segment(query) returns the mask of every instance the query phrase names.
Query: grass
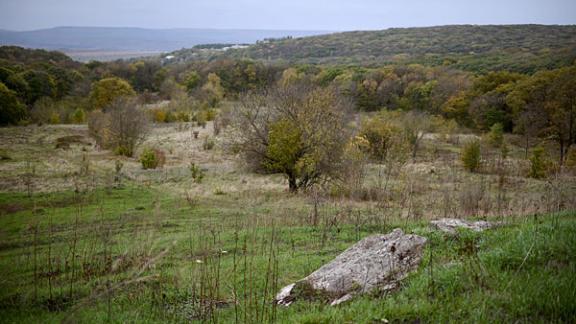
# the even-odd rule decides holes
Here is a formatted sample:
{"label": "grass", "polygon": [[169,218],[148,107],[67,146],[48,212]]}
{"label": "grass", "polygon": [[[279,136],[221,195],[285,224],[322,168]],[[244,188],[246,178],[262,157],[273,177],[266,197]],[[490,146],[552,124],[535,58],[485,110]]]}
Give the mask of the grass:
{"label": "grass", "polygon": [[[455,236],[448,236],[431,230],[425,221],[382,216],[363,204],[354,208],[343,207],[336,202],[325,202],[319,207],[319,226],[310,226],[311,206],[305,197],[279,192],[237,192],[203,197],[191,208],[182,197],[156,189],[128,183],[121,189],[97,189],[83,193],[65,192],[35,194],[32,198],[20,193],[0,193],[0,316],[3,322],[180,322],[193,321],[226,322],[371,323],[384,321],[467,322],[571,322],[576,312],[576,213],[571,212],[533,217],[510,218],[506,226],[482,233],[464,231]],[[430,240],[420,269],[407,279],[399,290],[387,296],[367,295],[335,308],[313,301],[299,301],[287,308],[273,305],[272,299],[281,287],[307,275],[368,234],[388,232],[396,227],[425,236]]]}
{"label": "grass", "polygon": [[[286,180],[279,175],[257,175],[245,171],[236,157],[226,153],[218,146],[208,151],[202,150],[202,141],[191,138],[190,131],[177,126],[156,127],[144,146],[162,148],[168,157],[164,169],[143,171],[137,159],[123,159],[122,177],[117,183],[114,170],[117,157],[91,146],[72,145],[67,149],[54,149],[58,138],[75,134],[89,141],[85,127],[17,127],[0,129],[0,149],[11,157],[0,164],[0,322],[244,322],[353,323],[398,322],[551,322],[572,321],[575,311],[575,212],[557,213],[561,210],[574,210],[575,176],[567,174],[544,181],[525,178],[523,152],[519,145],[512,145],[506,179],[500,187],[499,176],[488,163],[477,173],[465,172],[458,163],[459,145],[435,138],[424,141],[417,160],[391,178],[386,191],[376,191],[381,165],[366,165],[365,197],[322,196],[317,200],[304,194],[293,195],[286,192]],[[360,239],[374,233],[387,233],[398,227],[430,238],[420,269],[404,281],[400,290],[386,296],[366,295],[334,308],[317,301],[298,301],[288,308],[276,307],[272,300],[280,288],[308,275]],[[507,226],[479,234],[466,231],[449,237],[429,229],[429,218],[466,216],[506,221]],[[198,165],[206,175],[200,184],[191,178],[190,163]],[[23,180],[33,167],[29,185]],[[210,135],[211,123],[200,131]],[[84,168],[85,155],[90,168]]]}

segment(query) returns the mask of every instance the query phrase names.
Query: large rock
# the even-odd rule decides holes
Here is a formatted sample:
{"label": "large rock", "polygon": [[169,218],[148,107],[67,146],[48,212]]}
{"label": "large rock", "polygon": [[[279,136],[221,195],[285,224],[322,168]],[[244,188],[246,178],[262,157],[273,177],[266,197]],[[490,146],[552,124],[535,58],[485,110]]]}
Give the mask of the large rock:
{"label": "large rock", "polygon": [[365,238],[346,250],[329,263],[323,266],[308,276],[295,283],[282,288],[276,297],[276,303],[288,306],[296,299],[321,299],[336,305],[350,299],[355,295],[373,291],[385,292],[396,288],[399,282],[418,266],[421,260],[424,246],[428,239],[415,235],[405,235],[401,229],[397,229],[386,235],[375,235]]}
{"label": "large rock", "polygon": [[460,219],[446,218],[435,220],[431,221],[431,225],[436,228],[444,232],[451,234],[456,234],[458,228],[462,228],[469,229],[475,231],[480,232],[486,229],[492,228],[498,225],[497,223],[493,223],[485,221],[480,221],[472,222]]}

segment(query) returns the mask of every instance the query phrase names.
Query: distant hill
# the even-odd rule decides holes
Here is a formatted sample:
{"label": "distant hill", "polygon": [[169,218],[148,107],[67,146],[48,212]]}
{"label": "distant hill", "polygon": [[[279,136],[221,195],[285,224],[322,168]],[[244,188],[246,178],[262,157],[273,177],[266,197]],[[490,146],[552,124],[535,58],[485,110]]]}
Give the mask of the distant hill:
{"label": "distant hill", "polygon": [[[432,65],[449,64],[468,70],[483,71],[495,69],[506,69],[524,72],[531,72],[539,68],[551,68],[572,63],[576,57],[576,26],[536,25],[456,25],[418,28],[394,28],[378,31],[357,31],[298,38],[287,38],[262,42],[244,49],[230,50],[215,55],[232,58],[248,58],[260,60],[285,61],[296,63],[315,63],[360,64],[364,65],[394,63],[420,63]],[[186,55],[185,51],[179,51],[178,55]]]}
{"label": "distant hill", "polygon": [[264,30],[230,30],[208,29],[155,29],[133,28],[99,27],[58,27],[54,28],[30,31],[14,31],[0,30],[0,45],[14,45],[31,48],[37,48],[62,51],[68,53],[139,53],[153,53],[168,52],[201,44],[220,43],[238,44],[243,43],[251,43],[268,38],[276,38],[289,36],[298,37],[322,34],[327,32],[316,31]]}

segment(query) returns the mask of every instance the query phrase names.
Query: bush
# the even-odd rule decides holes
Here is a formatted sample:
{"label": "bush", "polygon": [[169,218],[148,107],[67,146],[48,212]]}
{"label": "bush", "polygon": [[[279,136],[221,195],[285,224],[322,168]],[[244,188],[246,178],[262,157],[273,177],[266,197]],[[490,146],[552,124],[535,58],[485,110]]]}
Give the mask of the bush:
{"label": "bush", "polygon": [[190,164],[190,168],[192,179],[193,177],[194,182],[199,183],[201,183],[204,177],[204,172],[199,166],[194,163],[191,162]]}
{"label": "bush", "polygon": [[73,113],[70,118],[71,121],[76,124],[82,124],[86,122],[86,115],[83,109],[81,108],[77,108]]}
{"label": "bush", "polygon": [[190,115],[188,112],[184,111],[180,111],[175,114],[176,115],[176,119],[181,122],[189,122],[190,120]]}
{"label": "bush", "polygon": [[61,120],[60,118],[60,114],[59,114],[55,111],[54,111],[50,114],[50,118],[49,120],[50,124],[56,125],[54,124],[60,124]]}
{"label": "bush", "polygon": [[152,113],[154,122],[158,123],[162,123],[166,121],[166,112],[160,109],[156,109],[152,111]]}
{"label": "bush", "polygon": [[208,136],[207,135],[204,139],[203,146],[202,146],[204,150],[211,150],[214,148],[215,144],[215,143],[214,139],[213,139]]}
{"label": "bush", "polygon": [[207,115],[206,111],[200,111],[195,114],[195,120],[199,126],[205,128],[207,123]]}
{"label": "bush", "polygon": [[529,176],[538,179],[545,178],[547,175],[550,167],[550,163],[545,156],[545,152],[544,147],[538,146],[533,149],[532,153],[529,159],[530,161],[530,167]]}
{"label": "bush", "polygon": [[410,155],[410,151],[415,148],[409,143],[408,138],[402,128],[392,121],[400,116],[395,113],[382,112],[364,123],[363,124],[359,136],[363,140],[357,144],[363,144],[358,147],[370,157],[373,161],[386,166],[388,176],[398,173],[403,165],[407,162]]}
{"label": "bush", "polygon": [[212,121],[217,117],[217,113],[216,109],[211,108],[207,110],[206,110],[205,114],[207,122],[208,121]]}
{"label": "bush", "polygon": [[476,140],[466,143],[462,150],[461,155],[461,159],[466,170],[471,172],[475,172],[479,169],[481,162],[481,153],[480,142]]}
{"label": "bush", "polygon": [[151,149],[147,148],[141,153],[140,157],[140,161],[142,164],[143,169],[154,169],[163,167],[165,163],[165,155],[162,151],[155,149]]}
{"label": "bush", "polygon": [[500,123],[495,123],[490,129],[490,131],[488,135],[488,140],[490,144],[491,145],[498,148],[502,146],[504,139],[504,129],[502,124]]}

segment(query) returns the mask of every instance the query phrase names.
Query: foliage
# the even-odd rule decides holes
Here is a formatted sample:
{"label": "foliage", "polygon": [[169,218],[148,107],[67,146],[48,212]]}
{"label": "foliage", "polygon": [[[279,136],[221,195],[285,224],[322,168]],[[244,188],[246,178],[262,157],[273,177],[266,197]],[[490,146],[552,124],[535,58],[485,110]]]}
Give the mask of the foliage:
{"label": "foliage", "polygon": [[216,107],[223,98],[224,96],[224,90],[221,84],[221,80],[219,76],[213,72],[208,75],[206,83],[202,87],[202,91],[204,92],[211,107]]}
{"label": "foliage", "polygon": [[122,155],[130,157],[134,154],[134,148],[145,139],[149,128],[148,115],[138,107],[135,101],[124,98],[120,98],[112,103],[109,110],[105,112],[99,111],[92,112],[89,116],[88,121],[89,131],[91,135],[102,148],[111,149],[118,155]]}
{"label": "foliage", "polygon": [[33,103],[43,97],[56,97],[56,84],[54,78],[49,74],[43,71],[30,70],[23,73],[22,77],[26,82],[28,86],[27,103]]}
{"label": "foliage", "polygon": [[[248,48],[214,53],[210,58],[218,57],[233,58],[249,58],[259,60],[281,60],[300,63],[320,63],[358,65],[380,65],[388,63],[418,63],[430,65],[447,65],[460,69],[484,73],[491,70],[507,70],[527,73],[546,68],[556,68],[573,63],[575,57],[574,50],[576,43],[575,26],[513,25],[500,25],[482,26],[462,25],[460,26],[443,26],[419,28],[394,28],[378,31],[360,31],[328,34],[319,36],[299,38],[290,38],[261,42]],[[181,51],[173,54],[177,56],[197,57]],[[196,53],[201,53],[194,49],[188,51]]]}
{"label": "foliage", "polygon": [[185,77],[184,84],[188,92],[191,92],[196,89],[200,82],[200,76],[197,72],[192,70],[187,73]]}
{"label": "foliage", "polygon": [[378,162],[383,163],[392,157],[393,158],[407,157],[406,138],[403,134],[401,128],[391,120],[395,117],[390,114],[382,113],[370,119],[369,119],[362,124],[359,135],[361,137],[366,141],[367,145],[361,146],[372,159]]}
{"label": "foliage", "polygon": [[202,170],[200,166],[192,162],[191,162],[189,167],[193,181],[196,183],[201,183],[205,175],[204,171]]}
{"label": "foliage", "polygon": [[128,82],[117,77],[111,77],[102,79],[92,84],[92,88],[90,94],[90,99],[93,109],[101,109],[106,108],[113,103],[116,99],[124,97],[130,97],[136,94]]}
{"label": "foliage", "polygon": [[538,146],[533,149],[530,158],[530,167],[529,176],[538,179],[545,178],[548,174],[550,167],[550,163],[544,154],[546,154],[545,150],[542,146]]}
{"label": "foliage", "polygon": [[7,88],[4,84],[0,82],[0,125],[16,124],[20,121],[25,118],[27,114],[25,106],[19,101],[16,92],[13,91]]}
{"label": "foliage", "polygon": [[143,169],[154,169],[163,167],[165,163],[165,154],[161,150],[155,149],[146,148],[142,152],[139,159],[142,165]]}
{"label": "foliage", "polygon": [[566,166],[570,168],[576,169],[576,146],[571,146],[569,150],[568,151],[566,159]]}
{"label": "foliage", "polygon": [[72,122],[78,124],[82,124],[86,122],[86,115],[85,111],[81,108],[77,108],[73,113],[71,117]]}
{"label": "foliage", "polygon": [[243,147],[242,153],[253,169],[282,173],[288,178],[290,192],[295,192],[319,182],[337,179],[339,175],[339,167],[343,158],[343,152],[347,137],[345,122],[347,117],[348,105],[333,88],[278,87],[264,95],[250,95],[244,98],[241,104],[234,111],[233,125],[239,136],[232,140],[237,145]]}
{"label": "foliage", "polygon": [[498,148],[502,146],[504,142],[504,132],[503,125],[500,123],[495,123],[490,129],[490,131],[488,135],[488,139],[491,145],[494,147]]}
{"label": "foliage", "polygon": [[481,148],[479,140],[473,140],[466,143],[462,149],[461,156],[461,160],[465,169],[471,172],[476,172],[480,168],[481,162]]}

